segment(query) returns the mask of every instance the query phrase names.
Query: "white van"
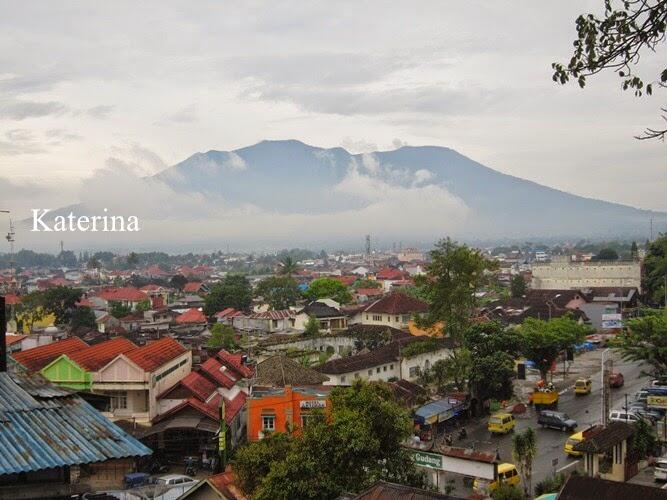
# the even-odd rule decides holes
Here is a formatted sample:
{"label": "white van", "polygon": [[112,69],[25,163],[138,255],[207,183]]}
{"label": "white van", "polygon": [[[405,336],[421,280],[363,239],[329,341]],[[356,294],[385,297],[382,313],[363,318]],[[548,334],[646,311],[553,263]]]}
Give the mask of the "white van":
{"label": "white van", "polygon": [[654,471],[654,480],[659,481],[667,481],[667,457],[662,457],[656,460]]}

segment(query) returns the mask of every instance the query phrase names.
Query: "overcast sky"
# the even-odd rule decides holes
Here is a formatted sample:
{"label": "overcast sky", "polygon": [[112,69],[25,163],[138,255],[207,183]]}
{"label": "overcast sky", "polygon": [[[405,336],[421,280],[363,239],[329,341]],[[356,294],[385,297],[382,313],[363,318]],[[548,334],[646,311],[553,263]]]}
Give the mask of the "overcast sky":
{"label": "overcast sky", "polygon": [[602,75],[582,91],[575,86],[557,87],[551,80],[551,61],[568,61],[575,33],[574,20],[580,12],[598,10],[603,1],[438,1],[430,2],[234,2],[230,1],[138,2],[0,2],[0,193],[11,206],[56,206],[76,201],[81,184],[98,169],[129,165],[141,173],[153,173],[198,151],[235,149],[267,139],[297,139],[321,147],[342,146],[354,153],[394,148],[399,144],[448,146],[492,168],[574,193],[656,210],[667,210],[666,145],[632,139],[645,126],[658,125],[662,95],[639,99],[621,91],[618,77]]}

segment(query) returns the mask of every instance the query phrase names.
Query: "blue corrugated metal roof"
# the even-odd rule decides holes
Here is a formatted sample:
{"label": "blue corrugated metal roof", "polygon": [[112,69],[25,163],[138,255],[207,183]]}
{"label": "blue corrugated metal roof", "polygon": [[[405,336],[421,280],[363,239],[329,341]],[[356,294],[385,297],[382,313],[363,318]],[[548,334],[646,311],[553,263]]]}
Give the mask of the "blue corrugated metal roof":
{"label": "blue corrugated metal roof", "polygon": [[431,402],[421,407],[415,411],[415,416],[414,420],[419,423],[425,423],[434,418],[436,422],[445,420],[457,414],[457,412],[463,409],[465,405],[461,402],[455,399],[444,399]]}
{"label": "blue corrugated metal roof", "polygon": [[122,458],[149,455],[152,451],[111,422],[86,402],[75,395],[23,375],[0,373],[0,475],[39,470],[70,465],[90,463]]}

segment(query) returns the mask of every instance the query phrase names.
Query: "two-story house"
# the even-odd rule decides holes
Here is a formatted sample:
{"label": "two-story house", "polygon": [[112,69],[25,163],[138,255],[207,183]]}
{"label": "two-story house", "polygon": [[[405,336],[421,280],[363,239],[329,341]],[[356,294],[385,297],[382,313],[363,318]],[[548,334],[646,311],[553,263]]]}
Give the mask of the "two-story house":
{"label": "two-story house", "polygon": [[363,308],[356,311],[350,320],[350,324],[381,325],[402,329],[406,329],[414,316],[423,314],[428,311],[428,303],[400,292],[393,292],[373,302]]}
{"label": "two-story house", "polygon": [[92,387],[93,391],[111,396],[111,406],[105,415],[114,420],[129,419],[139,423],[148,424],[158,415],[158,395],[175,385],[192,371],[192,353],[171,337],[165,337],[138,348],[119,355],[94,374]]}

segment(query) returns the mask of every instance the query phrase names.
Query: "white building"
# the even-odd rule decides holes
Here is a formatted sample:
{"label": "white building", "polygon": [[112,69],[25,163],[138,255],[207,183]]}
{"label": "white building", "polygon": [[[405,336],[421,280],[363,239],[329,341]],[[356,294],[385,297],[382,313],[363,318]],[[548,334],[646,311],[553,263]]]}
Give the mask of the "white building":
{"label": "white building", "polygon": [[423,371],[430,369],[436,361],[449,358],[452,354],[453,344],[452,340],[448,338],[409,337],[405,339],[393,341],[368,353],[331,360],[315,369],[330,378],[324,385],[351,385],[354,380],[378,381],[401,380],[415,381]]}
{"label": "white building", "polygon": [[573,262],[568,258],[553,259],[551,263],[540,263],[532,265],[532,281],[531,285],[533,289],[580,289],[602,287],[636,287],[641,293],[641,265],[639,261],[607,261]]}

